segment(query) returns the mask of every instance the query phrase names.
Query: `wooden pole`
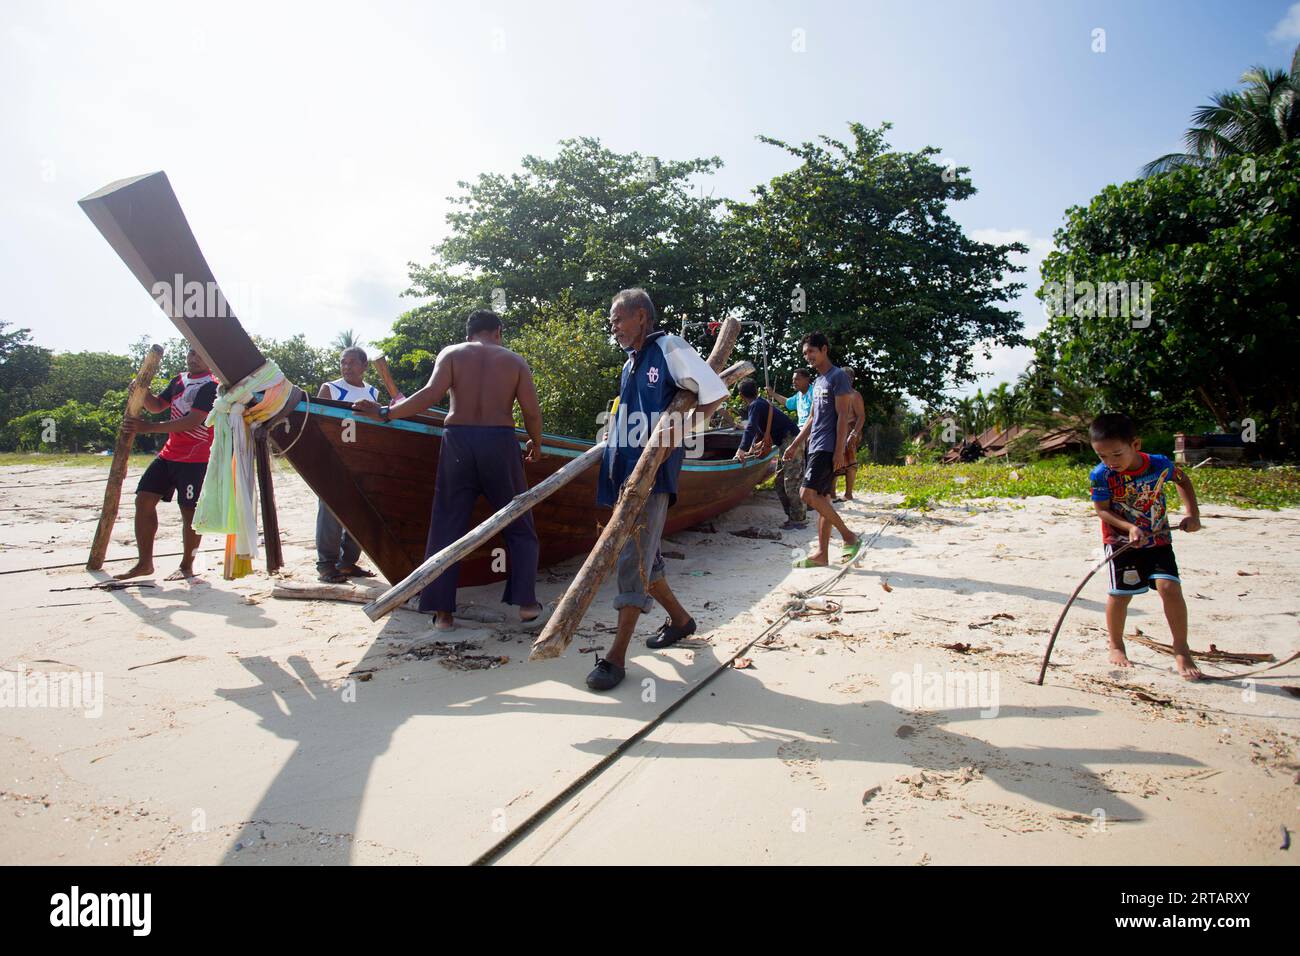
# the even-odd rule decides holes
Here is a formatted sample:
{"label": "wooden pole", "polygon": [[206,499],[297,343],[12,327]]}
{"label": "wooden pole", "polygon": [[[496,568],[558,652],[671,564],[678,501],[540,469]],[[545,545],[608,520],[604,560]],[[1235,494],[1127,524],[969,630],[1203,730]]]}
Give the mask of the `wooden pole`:
{"label": "wooden pole", "polygon": [[385,356],[380,355],[374,358],[373,363],[380,375],[389,395],[390,403],[398,400],[397,397],[401,393],[396,384],[386,360]]}
{"label": "wooden pole", "polygon": [[[93,571],[102,568],[119,507],[121,488],[127,469],[134,436],[119,427],[114,447],[113,456],[99,519],[86,568]],[[134,380],[135,388],[129,392],[123,420],[140,417],[145,395],[150,387],[164,354],[161,346],[154,344],[146,354]]]}
{"label": "wooden pole", "polygon": [[[533,487],[518,495],[497,512],[460,539],[428,558],[410,574],[362,608],[372,621],[378,620],[416,595],[453,565],[528,511],[599,461],[605,451],[606,443],[602,441]],[[725,371],[721,377],[729,384],[754,372],[753,366],[747,362],[742,362]]]}
{"label": "wooden pole", "polygon": [[267,573],[274,573],[284,566],[273,485],[271,461],[268,436],[265,429],[259,428],[256,433],[255,442],[255,461],[257,477],[261,500],[264,545],[266,553]]}
{"label": "wooden pole", "polygon": [[[532,647],[530,660],[539,660],[560,656],[567,647],[576,628],[610,569],[614,567],[623,548],[633,532],[650,494],[659,468],[672,452],[673,444],[666,433],[670,424],[692,412],[698,403],[696,393],[681,389],[660,418],[632,473],[624,483],[610,520],[603,530],[595,546]],[[714,371],[722,371],[739,336],[740,322],[729,316],[722,324],[708,361]]]}

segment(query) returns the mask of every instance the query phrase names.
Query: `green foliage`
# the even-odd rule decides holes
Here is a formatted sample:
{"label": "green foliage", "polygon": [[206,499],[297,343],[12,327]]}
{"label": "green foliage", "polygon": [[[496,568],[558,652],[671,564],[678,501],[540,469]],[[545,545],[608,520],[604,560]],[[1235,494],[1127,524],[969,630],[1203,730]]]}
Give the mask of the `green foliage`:
{"label": "green foliage", "polygon": [[[870,407],[908,393],[925,402],[939,401],[946,386],[973,381],[975,349],[1023,344],[1017,312],[999,307],[1014,300],[1024,284],[1004,281],[1023,269],[1009,262],[1009,253],[1027,251],[1022,244],[995,245],[971,241],[948,213],[948,204],[975,195],[965,168],[942,166],[932,146],[913,153],[891,151],[885,137],[889,123],[874,130],[853,122],[850,144],[825,137],[795,146],[767,137],[759,138],[800,161],[796,168],[755,189],[752,203],[729,202],[724,245],[737,256],[731,279],[746,318],[763,320],[767,326],[776,382],[786,382],[794,368],[803,364],[797,344],[805,333],[819,329],[829,336],[833,361],[862,371],[855,382]],[[795,288],[806,294],[805,311],[800,311]]]}
{"label": "green foliage", "polygon": [[[1096,462],[1077,463],[1055,458],[1032,463],[1015,465],[990,461],[964,465],[860,466],[854,488],[865,493],[901,494],[904,507],[926,508],[935,503],[994,497],[1023,498],[1043,495],[1063,499],[1087,499],[1089,495],[1089,472]],[[1293,467],[1266,468],[1196,469],[1191,475],[1200,503],[1223,503],[1245,508],[1275,509],[1300,505],[1300,470]],[[1171,511],[1181,507],[1175,491],[1166,495]]]}
{"label": "green foliage", "polygon": [[508,337],[504,343],[527,360],[532,370],[541,405],[544,431],[550,433],[591,439],[599,429],[597,417],[618,394],[619,372],[626,359],[622,350],[612,345],[603,312],[578,310],[566,294],[555,306],[544,306],[534,321]]}
{"label": "green foliage", "polygon": [[[668,329],[686,316],[707,321],[733,314],[764,323],[774,382],[784,384],[801,360],[797,342],[807,330],[822,329],[831,335],[836,361],[863,369],[859,384],[870,409],[885,408],[902,393],[934,398],[947,383],[970,381],[975,349],[1021,343],[1017,314],[998,306],[1013,300],[1023,286],[1004,280],[1019,270],[1007,258],[1023,246],[974,243],[947,214],[947,204],[975,194],[962,169],[947,170],[934,159],[936,148],[909,154],[889,151],[883,132],[851,124],[851,145],[823,137],[820,145],[793,146],[764,137],[800,161],[801,166],[755,189],[752,203],[713,199],[695,184],[721,167],[719,158],[672,161],[612,152],[594,138],[564,140],[554,160],[526,156],[519,173],[482,175],[452,199],[451,236],[435,247],[430,265],[412,264],[410,295],[427,301],[398,318],[392,336],[380,342],[404,390],[422,386],[441,347],[462,340],[464,317],[474,308],[493,307],[504,316],[507,336],[526,327],[565,294],[572,309],[604,313],[616,290],[640,284],[650,291]],[[734,358],[748,358],[761,368],[762,344],[757,327],[744,330]],[[794,313],[791,298],[796,285],[807,293],[807,312]]]}
{"label": "green foliage", "polygon": [[1300,335],[1296,291],[1300,282],[1300,145],[1298,141],[1267,155],[1224,160],[1204,169],[1187,168],[1104,189],[1088,206],[1069,209],[1067,225],[1055,234],[1056,249],[1044,260],[1042,298],[1049,300],[1047,283],[1152,283],[1151,326],[1135,328],[1125,315],[1090,314],[1087,308],[1052,316],[1038,344],[1040,356],[1049,356],[1065,379],[1099,391],[1109,409],[1125,411],[1140,421],[1151,421],[1153,410],[1199,405],[1225,430],[1248,416],[1257,422],[1260,445],[1265,454],[1296,456],[1300,393],[1296,388],[1293,352]]}
{"label": "green foliage", "polygon": [[0,423],[7,422],[35,406],[34,392],[48,376],[53,354],[50,350],[32,345],[30,329],[22,328],[6,331],[12,323],[0,321]]}
{"label": "green foliage", "polygon": [[33,410],[17,417],[4,425],[2,441],[6,448],[28,451],[60,451],[73,452],[98,451],[112,447],[121,418],[120,409],[115,416],[87,403],[70,400],[57,408]]}
{"label": "green foliage", "polygon": [[1211,103],[1197,108],[1192,115],[1193,126],[1184,133],[1189,152],[1167,154],[1147,164],[1141,174],[1148,176],[1185,166],[1206,166],[1221,158],[1269,152],[1287,143],[1300,139],[1300,43],[1293,52],[1289,71],[1256,65],[1243,73],[1239,82],[1245,86],[1244,90],[1213,93]]}
{"label": "green foliage", "polygon": [[182,337],[172,337],[160,343],[154,343],[148,336],[143,336],[130,345],[128,351],[133,375],[142,365],[146,352],[155,344],[160,344],[165,352],[155,376],[152,390],[156,393],[165,387],[172,378],[186,370],[188,353],[190,349],[188,341]]}
{"label": "green foliage", "polygon": [[[567,290],[573,309],[605,311],[614,292],[640,284],[650,289],[663,316],[670,321],[685,312],[705,317],[721,314],[726,304],[715,299],[725,274],[717,213],[722,201],[695,193],[692,179],[711,174],[722,165],[718,158],[672,161],[612,152],[593,137],[563,140],[555,159],[525,156],[521,171],[506,175],[483,173],[473,183],[459,182],[462,193],[449,199],[455,208],[447,217],[452,234],[435,248],[429,265],[410,264],[411,295],[430,302],[404,315],[383,347],[405,365],[420,366],[445,345],[462,340],[464,318],[474,308],[495,308],[510,329],[525,326]],[[424,353],[411,362],[408,349]]]}
{"label": "green foliage", "polygon": [[96,352],[56,353],[52,359],[46,380],[33,390],[33,400],[37,407],[54,408],[66,402],[73,402],[97,405],[107,390],[124,387],[130,382],[137,370],[126,356]]}
{"label": "green foliage", "polygon": [[277,340],[253,336],[254,342],[266,358],[275,361],[286,377],[310,395],[314,395],[323,382],[335,379],[339,376],[338,354],[334,349],[313,347],[307,342],[304,334],[300,333],[285,340]]}

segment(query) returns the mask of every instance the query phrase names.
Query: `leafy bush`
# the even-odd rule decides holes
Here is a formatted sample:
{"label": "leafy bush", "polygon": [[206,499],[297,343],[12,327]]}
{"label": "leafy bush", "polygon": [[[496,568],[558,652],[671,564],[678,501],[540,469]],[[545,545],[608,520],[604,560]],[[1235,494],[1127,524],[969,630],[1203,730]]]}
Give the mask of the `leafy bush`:
{"label": "leafy bush", "polygon": [[87,403],[69,401],[57,408],[34,410],[17,417],[4,426],[3,442],[5,447],[33,451],[98,451],[112,447],[121,418],[121,411],[113,415]]}
{"label": "leafy bush", "polygon": [[532,370],[540,401],[544,430],[549,433],[590,439],[598,432],[598,416],[618,394],[619,372],[626,359],[625,354],[610,342],[606,319],[600,312],[576,310],[566,295],[554,306],[544,306],[536,318],[525,327],[509,335],[505,344],[527,360]]}

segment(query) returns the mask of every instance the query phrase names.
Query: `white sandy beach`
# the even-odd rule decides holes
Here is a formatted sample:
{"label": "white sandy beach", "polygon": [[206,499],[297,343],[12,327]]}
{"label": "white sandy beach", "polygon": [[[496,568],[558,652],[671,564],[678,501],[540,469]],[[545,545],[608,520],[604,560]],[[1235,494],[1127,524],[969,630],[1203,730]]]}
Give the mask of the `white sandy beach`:
{"label": "white sandy beach", "polygon": [[[0,863],[469,863],[684,693],[776,617],[790,596],[833,572],[790,570],[789,548],[807,545],[810,533],[775,542],[732,536],[747,526],[775,527],[783,517],[771,491],[714,521],[718,533],[684,532],[667,541],[669,579],[701,626],[698,638],[658,654],[641,646],[660,618],[643,622],[624,684],[611,694],[590,693],[582,681],[614,621],[607,586],[563,659],[529,664],[530,635],[505,625],[470,624],[436,638],[427,619],[404,609],[373,625],[356,604],[274,600],[266,573],[224,582],[217,553],[204,554],[208,570],[196,584],[164,582],[178,559],[157,558],[153,587],[69,591],[108,577],[83,570],[102,494],[103,469],[18,466],[0,469],[0,572],[8,625],[0,636],[0,666],[11,672],[103,674],[103,715],[50,706],[0,708]],[[1068,594],[1095,558],[1099,535],[1089,502],[1039,498],[940,508],[892,524],[835,592],[843,613],[796,621],[749,654],[753,667],[726,671],[508,852],[504,863],[1289,864],[1298,858],[1282,832],[1300,830],[1300,699],[1283,688],[1300,686],[1300,661],[1262,675],[1254,682],[1184,683],[1164,654],[1130,643],[1131,671],[1106,664],[1103,573],[1092,580],[1067,619],[1044,687],[1033,685],[1046,636]],[[1191,646],[1288,656],[1300,648],[1300,508],[1271,513],[1204,505],[1205,531],[1175,538],[1191,619]],[[292,472],[279,472],[276,486],[289,580],[314,582],[314,499]],[[970,676],[992,697],[936,700],[913,692],[949,675]],[[871,533],[896,513],[891,499],[870,496],[848,507],[853,527]],[[1134,600],[1128,629],[1169,640],[1155,594]],[[133,557],[130,495],[125,496],[109,559]],[[542,599],[555,600],[578,567],[576,561],[540,573]],[[157,552],[179,550],[178,512],[164,504]],[[500,586],[462,591],[462,600],[496,610]],[[1247,665],[1201,665],[1210,675],[1246,671]],[[448,641],[472,642],[450,660]]]}

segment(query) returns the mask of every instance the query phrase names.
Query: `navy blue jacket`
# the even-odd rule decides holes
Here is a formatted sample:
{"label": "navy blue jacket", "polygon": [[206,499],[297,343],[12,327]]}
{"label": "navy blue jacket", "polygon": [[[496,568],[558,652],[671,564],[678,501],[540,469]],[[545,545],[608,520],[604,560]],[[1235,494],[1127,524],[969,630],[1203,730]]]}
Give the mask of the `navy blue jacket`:
{"label": "navy blue jacket", "polygon": [[[609,444],[602,459],[597,488],[597,504],[614,506],[622,485],[635,468],[659,414],[665,410],[677,393],[679,387],[669,372],[667,362],[657,341],[666,334],[657,330],[647,337],[640,352],[631,351],[621,373],[619,407],[609,429]],[[653,493],[669,493],[670,503],[675,503],[678,480],[686,449],[678,445],[671,453],[656,475]]]}
{"label": "navy blue jacket", "polygon": [[760,442],[767,429],[768,415],[771,408],[771,436],[773,447],[778,446],[788,438],[798,434],[799,428],[784,412],[774,409],[764,398],[758,397],[749,406],[747,423],[739,446],[740,450],[749,451],[755,443]]}

